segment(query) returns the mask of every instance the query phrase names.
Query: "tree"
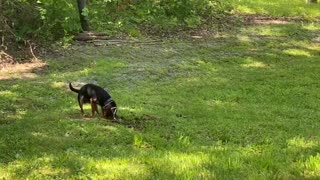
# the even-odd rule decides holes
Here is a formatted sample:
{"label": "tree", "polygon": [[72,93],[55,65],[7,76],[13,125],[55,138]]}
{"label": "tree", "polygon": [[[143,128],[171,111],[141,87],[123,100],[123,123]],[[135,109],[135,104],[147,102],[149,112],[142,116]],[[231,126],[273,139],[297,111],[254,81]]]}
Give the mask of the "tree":
{"label": "tree", "polygon": [[86,4],[86,0],[77,0],[78,7],[80,19],[81,26],[83,31],[90,31],[90,29],[88,21],[85,15],[84,16],[84,11]]}

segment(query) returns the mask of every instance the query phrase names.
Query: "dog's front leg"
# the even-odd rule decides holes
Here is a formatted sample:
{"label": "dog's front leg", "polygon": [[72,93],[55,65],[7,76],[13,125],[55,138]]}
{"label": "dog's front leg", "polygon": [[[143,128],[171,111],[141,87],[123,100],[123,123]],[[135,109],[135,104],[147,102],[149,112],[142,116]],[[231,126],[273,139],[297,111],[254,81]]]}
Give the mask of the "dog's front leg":
{"label": "dog's front leg", "polygon": [[95,102],[95,109],[97,114],[100,115],[99,111],[98,110],[97,104]]}
{"label": "dog's front leg", "polygon": [[106,113],[103,107],[101,107],[101,109],[102,113],[101,113],[103,118],[107,117],[106,116]]}

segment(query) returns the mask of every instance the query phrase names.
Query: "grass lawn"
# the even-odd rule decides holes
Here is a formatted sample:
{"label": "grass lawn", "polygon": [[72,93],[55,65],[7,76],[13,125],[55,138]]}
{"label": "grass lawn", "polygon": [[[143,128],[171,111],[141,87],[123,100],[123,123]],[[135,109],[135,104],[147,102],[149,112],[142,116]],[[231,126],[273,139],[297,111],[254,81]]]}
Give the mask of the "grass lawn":
{"label": "grass lawn", "polygon": [[276,17],[281,16],[302,16],[310,18],[319,17],[320,17],[320,3],[316,4],[307,4],[305,0],[229,0],[233,6],[234,6],[236,11],[244,13],[254,14],[259,13],[257,14],[262,14],[274,16]]}
{"label": "grass lawn", "polygon": [[[269,179],[320,178],[320,61],[319,24],[290,24],[266,25],[244,27],[233,33],[222,33],[218,36],[203,40],[167,40],[162,43],[99,47],[84,46],[75,48],[69,55],[45,60],[45,64],[39,63],[35,66],[23,65],[20,70],[0,70],[0,179],[180,179]],[[82,119],[75,94],[66,87],[67,81],[78,82],[94,82],[107,89],[119,106],[119,114],[123,120],[121,124],[111,122],[100,118]],[[88,104],[85,112],[90,112]]]}

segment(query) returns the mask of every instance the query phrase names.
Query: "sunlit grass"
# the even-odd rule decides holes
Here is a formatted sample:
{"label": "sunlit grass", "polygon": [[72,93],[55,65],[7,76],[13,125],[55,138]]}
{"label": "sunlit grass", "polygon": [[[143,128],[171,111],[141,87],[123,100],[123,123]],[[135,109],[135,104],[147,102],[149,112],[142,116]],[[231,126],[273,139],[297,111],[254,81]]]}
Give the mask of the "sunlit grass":
{"label": "sunlit grass", "polygon": [[259,14],[275,16],[295,16],[314,17],[318,17],[320,16],[319,7],[320,9],[320,4],[307,4],[305,0],[280,0],[282,1],[276,0],[230,0],[231,4],[234,6],[236,11],[244,13],[253,14]]}
{"label": "sunlit grass", "polygon": [[288,50],[284,50],[283,52],[289,55],[296,56],[304,56],[309,57],[312,55],[307,51],[306,51],[298,49],[286,49]]}
{"label": "sunlit grass", "polygon": [[246,60],[245,58],[244,64],[241,66],[245,67],[258,68],[264,68],[268,66],[264,63],[256,60],[254,60],[251,58],[247,58]]}
{"label": "sunlit grass", "polygon": [[311,140],[309,141],[303,138],[295,137],[295,138],[288,140],[288,145],[294,148],[305,149],[309,148],[313,148],[319,146],[319,144],[320,142],[315,142],[317,141]]}
{"label": "sunlit grass", "polygon": [[315,32],[320,30],[320,28],[318,24],[319,23],[308,23],[304,25],[303,24],[303,28],[311,31],[315,31]]}
{"label": "sunlit grass", "polygon": [[[132,45],[97,47],[81,47],[81,52],[72,52],[70,57],[46,60],[48,67],[44,69],[37,67],[26,72],[36,74],[34,77],[17,78],[13,76],[0,80],[0,178],[13,179],[302,179],[319,177],[319,155],[320,141],[319,84],[320,74],[319,43],[313,40],[318,36],[317,24],[298,24],[268,25],[245,27],[237,32],[203,40],[186,41],[173,39],[152,45]],[[91,119],[81,117],[75,94],[67,88],[68,81],[80,83],[96,83],[108,90],[119,106],[119,114],[123,122],[114,123],[98,117]],[[90,113],[90,105],[85,105],[86,114]]]}
{"label": "sunlit grass", "polygon": [[18,97],[18,94],[17,93],[6,90],[2,91],[0,91],[0,95],[4,97],[9,99],[10,98],[14,98]]}
{"label": "sunlit grass", "polygon": [[301,162],[299,163],[299,167],[302,169],[304,169],[303,173],[306,178],[315,179],[319,178],[320,174],[320,155],[319,154],[308,156],[305,162]]}

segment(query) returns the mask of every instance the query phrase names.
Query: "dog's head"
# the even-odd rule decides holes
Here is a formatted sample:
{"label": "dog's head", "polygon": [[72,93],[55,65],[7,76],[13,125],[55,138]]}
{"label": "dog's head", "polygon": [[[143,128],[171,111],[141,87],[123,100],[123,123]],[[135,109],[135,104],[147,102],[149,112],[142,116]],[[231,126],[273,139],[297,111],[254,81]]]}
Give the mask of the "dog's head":
{"label": "dog's head", "polygon": [[104,111],[104,117],[108,118],[109,119],[117,120],[117,106],[115,102],[113,101],[107,104],[103,107]]}

